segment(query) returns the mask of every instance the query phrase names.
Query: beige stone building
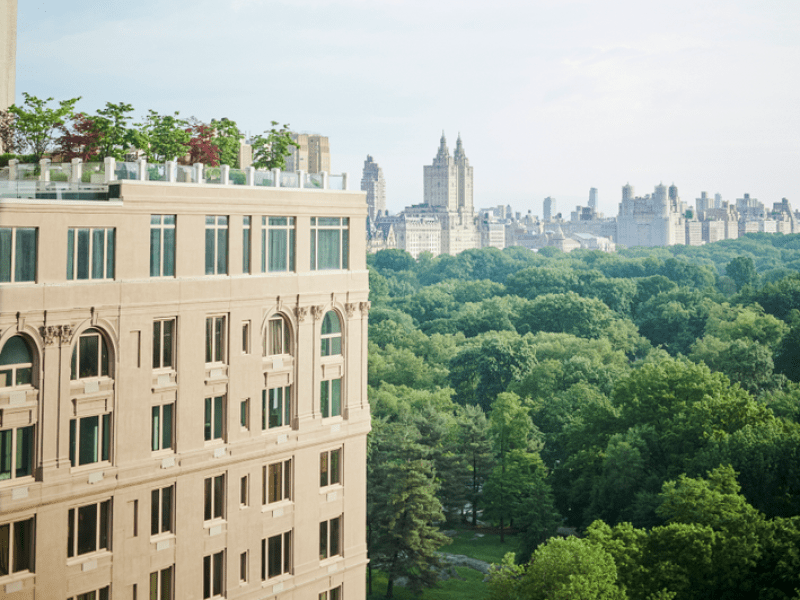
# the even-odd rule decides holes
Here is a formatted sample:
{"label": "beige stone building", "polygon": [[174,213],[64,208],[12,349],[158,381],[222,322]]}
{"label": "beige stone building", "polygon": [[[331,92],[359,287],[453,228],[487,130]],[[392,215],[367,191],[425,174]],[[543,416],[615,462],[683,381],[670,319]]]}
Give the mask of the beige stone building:
{"label": "beige stone building", "polygon": [[252,185],[126,181],[98,184],[0,181],[0,596],[9,600],[205,599],[356,600],[365,598],[366,437],[370,427],[367,382],[368,281],[363,233],[367,214],[363,192],[257,187]]}
{"label": "beige stone building", "polygon": [[331,161],[328,137],[315,134],[302,134],[292,133],[291,137],[299,146],[290,148],[292,154],[286,158],[286,171],[303,171],[309,173],[331,172]]}

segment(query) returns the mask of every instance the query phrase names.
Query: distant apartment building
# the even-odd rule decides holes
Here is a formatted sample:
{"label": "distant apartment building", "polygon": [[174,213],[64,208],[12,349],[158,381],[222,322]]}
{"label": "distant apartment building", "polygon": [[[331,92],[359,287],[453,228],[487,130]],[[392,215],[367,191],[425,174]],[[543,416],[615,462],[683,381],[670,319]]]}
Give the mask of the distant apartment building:
{"label": "distant apartment building", "polygon": [[292,133],[291,137],[299,145],[291,148],[291,155],[286,157],[286,171],[303,171],[309,173],[331,172],[331,158],[328,137],[315,134],[304,134]]}
{"label": "distant apartment building", "polygon": [[543,202],[543,220],[546,222],[551,222],[556,215],[556,200],[551,197],[546,197]]}
{"label": "distant apartment building", "polygon": [[[6,0],[0,8],[0,110],[5,110],[15,102],[16,50],[17,28],[17,0]],[[5,151],[0,142],[0,151]]]}
{"label": "distant apartment building", "polygon": [[667,246],[685,243],[686,236],[685,223],[686,205],[679,199],[677,189],[673,184],[668,191],[662,183],[656,186],[653,194],[642,197],[634,197],[632,188],[629,184],[623,187],[617,222],[617,242],[627,247],[642,246]]}
{"label": "distant apartment building", "polygon": [[442,225],[436,215],[424,212],[415,214],[401,214],[393,224],[394,234],[398,248],[408,251],[416,260],[422,252],[429,252],[435,256],[442,254],[442,244],[443,230]]}
{"label": "distant apartment building", "polygon": [[378,164],[373,160],[372,156],[368,155],[364,163],[361,184],[361,190],[366,192],[366,198],[368,209],[368,214],[370,225],[374,225],[377,215],[386,213],[386,189],[385,182],[382,170]]}
{"label": "distant apartment building", "polygon": [[[54,181],[56,166],[43,161],[40,174],[12,163],[0,185],[0,597],[10,600],[51,599],[96,600],[156,598],[160,600],[292,598],[298,600],[365,599],[366,547],[366,441],[370,426],[367,381],[368,282],[363,235],[367,213],[362,192],[275,187],[274,173],[247,171],[244,184],[207,183],[202,169],[167,165],[120,165],[109,159],[94,185],[80,163],[57,166],[68,181]],[[145,180],[164,169],[165,181]]]}

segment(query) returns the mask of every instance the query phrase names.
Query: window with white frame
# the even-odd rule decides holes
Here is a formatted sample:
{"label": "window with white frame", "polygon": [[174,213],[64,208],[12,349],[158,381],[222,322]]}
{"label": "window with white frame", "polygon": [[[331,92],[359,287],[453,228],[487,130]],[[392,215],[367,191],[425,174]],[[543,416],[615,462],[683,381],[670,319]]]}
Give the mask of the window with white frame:
{"label": "window with white frame", "polygon": [[342,332],[341,319],[336,311],[328,311],[324,316],[321,329],[321,356],[341,355],[342,351],[342,342],[341,344]]}
{"label": "window with white frame", "polygon": [[37,256],[37,228],[13,228],[1,227],[0,232],[0,283],[27,282],[34,282],[36,278]]}
{"label": "window with white frame", "polygon": [[292,565],[292,530],[262,540],[261,575],[263,581],[285,574],[291,573]]}
{"label": "window with white frame", "polygon": [[110,586],[106,586],[99,589],[86,592],[78,594],[75,596],[68,598],[68,600],[110,600],[111,597],[110,592]]}
{"label": "window with white frame", "polygon": [[226,409],[225,396],[218,396],[205,398],[204,441],[223,440],[225,428],[225,415]]}
{"label": "window with white frame", "polygon": [[319,556],[320,560],[326,559],[330,557],[341,555],[341,516],[320,523],[319,536]]}
{"label": "window with white frame", "polygon": [[242,255],[242,272],[245,274],[249,274],[251,269],[250,259],[251,251],[251,242],[252,220],[251,216],[243,216],[243,233],[242,238],[243,242]]}
{"label": "window with white frame", "polygon": [[68,233],[67,264],[67,280],[114,279],[115,273],[115,228],[69,228]]}
{"label": "window with white frame", "polygon": [[149,600],[173,600],[174,596],[174,565],[158,571],[156,571],[150,574]]}
{"label": "window with white frame", "polygon": [[23,572],[34,572],[35,542],[35,517],[8,523],[0,524],[0,577]]}
{"label": "window with white frame", "polygon": [[263,466],[263,475],[262,504],[269,504],[291,499],[292,469],[292,459],[289,459]]}
{"label": "window with white frame", "polygon": [[111,413],[81,417],[71,419],[69,433],[69,454],[72,467],[81,466],[110,460],[111,442]]}
{"label": "window with white frame", "polygon": [[174,403],[152,406],[151,409],[151,450],[155,452],[174,448]]}
{"label": "window with white frame", "polygon": [[319,595],[319,600],[342,600],[342,587],[341,585],[337,587],[330,590],[321,592]]}
{"label": "window with white frame", "polygon": [[34,441],[35,433],[34,424],[30,426],[0,430],[0,481],[24,477],[29,477],[33,475],[34,461]]}
{"label": "window with white frame", "polygon": [[112,508],[111,499],[105,501],[86,505],[68,510],[68,557],[70,558],[98,551],[111,549],[111,526]]}
{"label": "window with white frame", "polygon": [[206,317],[206,363],[224,363],[226,359],[226,315]]}
{"label": "window with white frame", "polygon": [[220,552],[204,557],[203,570],[203,599],[205,600],[213,598],[222,597],[225,592],[224,587],[224,550]]}
{"label": "window with white frame", "polygon": [[161,534],[173,532],[175,487],[172,485],[165,487],[151,490],[151,536],[156,536]]}
{"label": "window with white frame", "polygon": [[209,521],[215,519],[225,519],[225,473],[204,479],[204,520]]}
{"label": "window with white frame", "polygon": [[268,319],[264,340],[263,356],[268,356],[291,355],[291,331],[287,319],[282,315],[277,315]]}
{"label": "window with white frame", "polygon": [[151,215],[150,242],[150,277],[175,277],[176,215]]}
{"label": "window with white frame", "polygon": [[153,321],[153,360],[152,362],[154,370],[167,369],[174,369],[175,364],[174,358],[176,323],[176,319],[173,318],[169,319],[161,319]]}
{"label": "window with white frame", "polygon": [[320,382],[320,413],[323,418],[337,416],[341,416],[341,379],[335,379],[331,380],[324,380]]}
{"label": "window with white frame", "polygon": [[312,217],[310,230],[311,238],[311,262],[310,266],[311,270],[329,270],[348,269],[349,241],[349,218]]}
{"label": "window with white frame", "polygon": [[104,336],[98,329],[90,328],[83,332],[79,337],[73,348],[71,363],[71,380],[110,376],[108,345]]}
{"label": "window with white frame", "polygon": [[32,384],[33,376],[33,354],[27,341],[20,335],[15,335],[8,339],[0,352],[0,388],[28,386]]}
{"label": "window with white frame", "polygon": [[267,390],[262,390],[262,430],[269,428],[274,428],[291,425],[291,385],[283,387],[271,388]]}
{"label": "window with white frame", "polygon": [[320,453],[320,487],[325,487],[330,485],[339,484],[341,481],[341,447],[337,449],[326,451]]}
{"label": "window with white frame", "polygon": [[205,235],[205,275],[223,275],[228,273],[228,216],[206,216]]}
{"label": "window with white frame", "polygon": [[261,272],[295,272],[295,217],[262,217],[261,252]]}

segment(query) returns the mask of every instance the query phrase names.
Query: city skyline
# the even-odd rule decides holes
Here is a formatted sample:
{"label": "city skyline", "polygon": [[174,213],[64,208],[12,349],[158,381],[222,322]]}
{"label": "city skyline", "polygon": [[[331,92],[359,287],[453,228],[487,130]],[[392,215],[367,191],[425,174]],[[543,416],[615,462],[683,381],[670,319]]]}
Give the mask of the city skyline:
{"label": "city skyline", "polygon": [[336,171],[347,171],[355,182],[368,153],[382,166],[389,190],[386,206],[393,212],[423,199],[421,168],[430,161],[430,146],[444,128],[454,140],[460,131],[475,168],[475,207],[510,204],[517,210],[539,214],[544,197],[553,196],[564,210],[587,204],[590,187],[598,188],[598,211],[615,215],[625,182],[644,189],[656,182],[675,183],[689,201],[705,191],[731,201],[747,192],[767,203],[800,198],[800,181],[797,177],[800,83],[785,74],[800,70],[800,5],[789,2],[679,2],[657,7],[619,0],[601,5],[584,1],[502,2],[489,11],[479,2],[427,6],[414,0],[368,5],[361,0],[277,2],[266,8],[250,0],[222,3],[200,2],[187,6],[144,1],[138,10],[121,13],[112,6],[72,6],[48,0],[19,5],[16,98],[23,92],[59,99],[83,95],[77,109],[93,112],[107,101],[133,103],[138,117],[151,109],[208,120],[228,116],[251,134],[262,132],[274,118],[298,131],[317,131],[329,137]]}

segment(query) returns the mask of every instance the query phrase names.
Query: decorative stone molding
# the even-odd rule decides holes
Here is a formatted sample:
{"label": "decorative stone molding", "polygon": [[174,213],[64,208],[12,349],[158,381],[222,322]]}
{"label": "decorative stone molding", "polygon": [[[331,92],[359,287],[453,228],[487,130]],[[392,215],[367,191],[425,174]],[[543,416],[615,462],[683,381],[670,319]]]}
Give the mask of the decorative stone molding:
{"label": "decorative stone molding", "polygon": [[45,345],[52,345],[58,337],[60,344],[68,344],[71,340],[73,332],[72,326],[67,324],[68,325],[52,326],[43,326],[40,328],[40,332],[44,341]]}
{"label": "decorative stone molding", "polygon": [[308,314],[308,307],[296,307],[294,310],[298,322],[303,322]]}
{"label": "decorative stone molding", "polygon": [[348,318],[352,318],[357,307],[359,306],[355,303],[347,303],[346,302],[345,307],[346,314]]}
{"label": "decorative stone molding", "polygon": [[319,320],[323,317],[324,313],[324,307],[321,305],[315,305],[311,307],[311,308],[314,319],[318,321]]}
{"label": "decorative stone molding", "polygon": [[371,303],[370,301],[366,301],[364,302],[360,302],[360,310],[362,314],[367,315],[368,315],[369,311],[370,311]]}

